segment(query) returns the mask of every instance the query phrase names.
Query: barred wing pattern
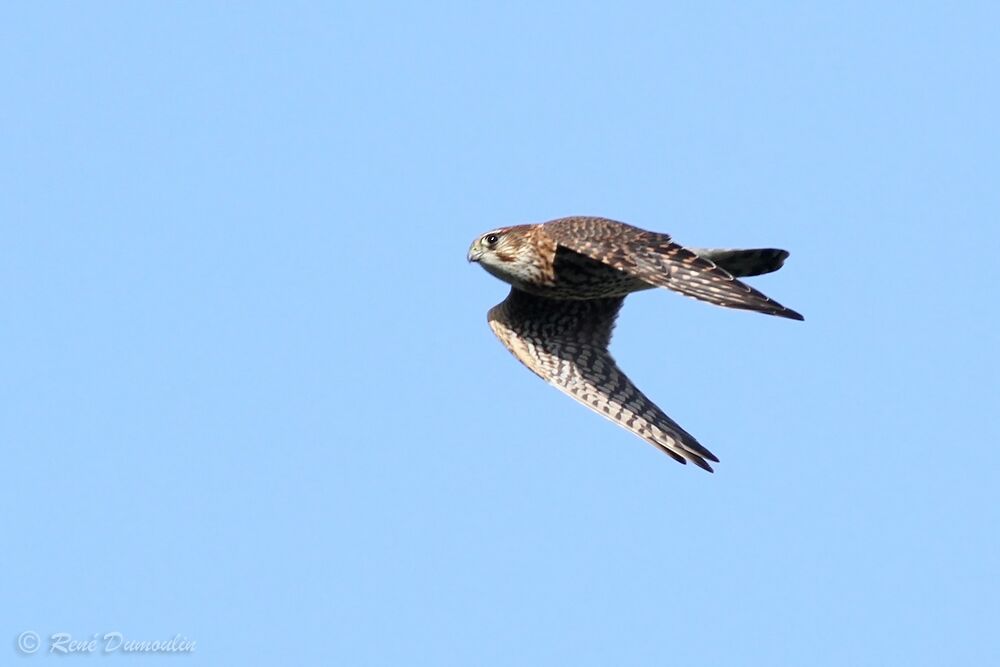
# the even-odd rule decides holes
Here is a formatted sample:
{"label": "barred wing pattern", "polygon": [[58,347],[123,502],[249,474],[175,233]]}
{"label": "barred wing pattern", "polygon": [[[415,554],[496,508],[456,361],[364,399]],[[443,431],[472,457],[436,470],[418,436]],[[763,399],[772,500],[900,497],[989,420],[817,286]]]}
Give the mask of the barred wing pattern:
{"label": "barred wing pattern", "polygon": [[713,471],[706,459],[717,462],[717,458],[665,414],[637,388],[619,368],[607,350],[613,327],[624,297],[583,300],[559,300],[530,295],[514,287],[506,300],[489,310],[488,320],[492,330],[517,359],[543,379],[585,406],[629,430],[682,463],[690,461],[707,470]]}
{"label": "barred wing pattern", "polygon": [[785,307],[744,283],[709,259],[673,242],[669,235],[643,230],[620,222],[594,217],[572,217],[546,223],[542,229],[559,245],[625,272],[651,285],[670,289],[690,297],[725,307],[755,311],[796,320],[804,319],[799,313]]}

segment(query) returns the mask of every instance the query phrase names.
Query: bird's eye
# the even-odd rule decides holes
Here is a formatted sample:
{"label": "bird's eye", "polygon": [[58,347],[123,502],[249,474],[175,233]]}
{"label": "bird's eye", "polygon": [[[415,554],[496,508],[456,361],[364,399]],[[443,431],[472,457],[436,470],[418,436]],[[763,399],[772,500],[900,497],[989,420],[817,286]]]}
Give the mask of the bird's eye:
{"label": "bird's eye", "polygon": [[497,234],[489,234],[484,237],[485,243],[490,246],[494,245],[498,242],[499,238]]}

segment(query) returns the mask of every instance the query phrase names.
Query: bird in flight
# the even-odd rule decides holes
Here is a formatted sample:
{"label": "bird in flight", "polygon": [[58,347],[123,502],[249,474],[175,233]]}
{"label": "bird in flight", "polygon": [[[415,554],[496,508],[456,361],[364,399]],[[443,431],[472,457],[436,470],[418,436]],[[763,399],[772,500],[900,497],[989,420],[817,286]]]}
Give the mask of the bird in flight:
{"label": "bird in flight", "polygon": [[498,228],[477,238],[468,251],[468,261],[479,263],[486,271],[512,286],[509,296],[490,310],[487,318],[492,331],[517,359],[548,383],[599,414],[619,424],[683,464],[689,461],[710,472],[717,458],[643,394],[618,367],[608,350],[614,323],[627,294],[660,286],[712,304],[799,320],[805,318],[737,279],[777,271],[789,254],[783,249],[732,250],[687,248],[673,242],[670,235],[648,231],[613,220],[596,217],[569,217],[542,223]]}

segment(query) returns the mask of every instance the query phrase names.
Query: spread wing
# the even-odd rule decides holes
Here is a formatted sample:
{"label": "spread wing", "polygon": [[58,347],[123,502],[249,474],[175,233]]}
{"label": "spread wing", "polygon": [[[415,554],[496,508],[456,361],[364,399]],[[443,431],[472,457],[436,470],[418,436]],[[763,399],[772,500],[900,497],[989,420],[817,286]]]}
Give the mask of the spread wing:
{"label": "spread wing", "polygon": [[617,366],[607,350],[615,320],[624,299],[558,300],[534,296],[513,288],[506,300],[489,310],[488,320],[493,331],[518,360],[547,382],[589,408],[634,433],[682,463],[690,461],[707,470],[713,471],[705,459],[718,462],[717,458],[665,414],[640,391]]}
{"label": "spread wing", "polygon": [[572,217],[545,223],[543,229],[558,245],[601,262],[655,286],[671,289],[687,296],[725,307],[755,311],[796,320],[804,319],[799,313],[785,307],[739,280],[711,260],[673,242],[669,235],[651,232],[609,219],[588,217]]}

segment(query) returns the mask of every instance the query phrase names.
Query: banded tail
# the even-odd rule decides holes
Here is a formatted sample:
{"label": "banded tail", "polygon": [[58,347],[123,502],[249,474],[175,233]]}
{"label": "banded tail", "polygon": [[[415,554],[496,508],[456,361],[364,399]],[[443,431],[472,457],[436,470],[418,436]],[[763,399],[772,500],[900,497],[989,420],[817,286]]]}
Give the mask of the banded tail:
{"label": "banded tail", "polygon": [[774,248],[746,249],[716,249],[690,248],[694,253],[713,262],[721,268],[738,278],[760,275],[776,271],[782,267],[785,260],[789,255],[788,251]]}

